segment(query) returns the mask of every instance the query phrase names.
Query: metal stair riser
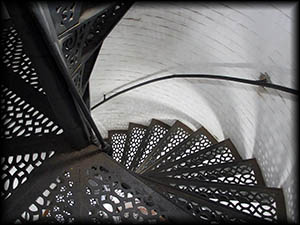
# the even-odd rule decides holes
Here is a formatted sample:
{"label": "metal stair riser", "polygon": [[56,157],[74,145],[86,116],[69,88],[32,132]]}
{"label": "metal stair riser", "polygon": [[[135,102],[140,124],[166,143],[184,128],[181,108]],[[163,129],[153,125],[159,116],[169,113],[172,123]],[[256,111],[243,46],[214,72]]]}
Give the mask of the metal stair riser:
{"label": "metal stair riser", "polygon": [[149,171],[149,174],[152,173],[171,171],[181,169],[194,168],[199,167],[197,168],[208,166],[240,161],[241,159],[238,153],[229,140],[226,140],[201,151],[196,153],[195,153],[183,158],[173,162],[168,162],[162,167],[157,170]]}
{"label": "metal stair riser", "polygon": [[110,145],[111,143],[112,151],[112,157],[116,162],[120,163],[122,159],[124,151],[127,138],[127,131],[125,130],[117,130],[115,131],[109,131],[108,134],[108,138]]}
{"label": "metal stair riser", "polygon": [[137,173],[143,173],[144,170],[150,165],[158,159],[163,156],[186,139],[192,134],[192,130],[185,125],[178,121],[177,121],[166,135],[159,143],[157,146],[145,160],[142,164],[137,170]]}
{"label": "metal stair riser", "polygon": [[152,180],[165,184],[181,190],[193,193],[209,200],[226,206],[259,218],[272,222],[282,222],[286,220],[286,216],[284,204],[284,199],[283,194],[281,189],[275,188],[268,188],[256,186],[235,185],[206,182],[189,179],[188,181],[183,179],[169,178],[160,179],[150,178]]}
{"label": "metal stair riser", "polygon": [[153,119],[152,120],[147,130],[144,138],[140,146],[140,148],[136,154],[129,168],[130,170],[135,171],[137,167],[139,167],[144,161],[147,157],[157,145],[162,138],[166,135],[170,128],[171,127],[167,125],[160,121]]}
{"label": "metal stair riser", "polygon": [[188,138],[165,155],[159,159],[155,161],[152,165],[147,168],[144,172],[156,170],[162,166],[164,166],[166,163],[175,161],[188,156],[192,154],[196,153],[209,147],[212,145],[217,143],[217,141],[202,127],[195,132]]}
{"label": "metal stair riser", "polygon": [[148,127],[138,124],[130,123],[129,125],[127,137],[125,147],[124,153],[122,158],[121,163],[123,165],[128,169],[131,164],[133,159],[135,155],[139,149],[141,143],[145,135],[147,128]]}
{"label": "metal stair riser", "polygon": [[247,185],[251,186],[258,185],[265,185],[261,172],[255,160],[251,159],[250,160],[246,160],[234,163],[228,163],[221,165],[209,166],[200,168],[186,169],[177,170],[163,173],[154,173],[150,175],[161,179],[165,177],[185,179],[196,179],[201,181],[218,182],[216,183],[234,184]]}

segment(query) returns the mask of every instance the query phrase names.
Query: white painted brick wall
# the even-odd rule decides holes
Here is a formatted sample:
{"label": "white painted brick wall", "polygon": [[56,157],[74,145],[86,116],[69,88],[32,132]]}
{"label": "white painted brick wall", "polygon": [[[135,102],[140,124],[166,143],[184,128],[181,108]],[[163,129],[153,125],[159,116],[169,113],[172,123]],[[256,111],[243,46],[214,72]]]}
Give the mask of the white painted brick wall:
{"label": "white painted brick wall", "polygon": [[[294,17],[295,6],[286,4],[261,4],[241,3],[237,4],[183,3],[159,3],[137,2],[129,11],[105,41],[92,74],[91,89],[92,105],[102,100],[103,95],[122,85],[134,84],[138,81],[177,73],[201,73],[222,74],[252,79],[258,79],[260,72],[266,72],[270,75],[272,82],[290,87],[296,88],[296,79],[293,46],[295,15]],[[195,130],[202,125],[220,140],[230,137],[244,159],[254,157],[258,160],[268,186],[284,188],[289,220],[297,221],[296,208],[296,162],[295,105],[298,100],[290,95],[268,89],[264,91],[259,88],[247,85],[213,80],[186,80],[182,79],[165,81],[140,88],[118,97],[92,112],[101,132],[106,135],[107,130],[127,128],[128,122],[148,124],[153,117],[171,123],[178,119]]]}

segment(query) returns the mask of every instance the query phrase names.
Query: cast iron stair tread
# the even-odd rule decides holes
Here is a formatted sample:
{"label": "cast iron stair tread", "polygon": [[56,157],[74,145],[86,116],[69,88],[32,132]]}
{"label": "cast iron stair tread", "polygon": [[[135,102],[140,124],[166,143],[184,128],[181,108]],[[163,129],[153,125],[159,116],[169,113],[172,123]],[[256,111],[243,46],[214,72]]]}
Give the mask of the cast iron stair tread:
{"label": "cast iron stair tread", "polygon": [[136,170],[137,173],[141,173],[150,165],[155,161],[170,151],[179,144],[191,135],[194,132],[190,128],[181,122],[177,120],[170,129],[163,139],[161,139],[155,148],[144,161]]}
{"label": "cast iron stair tread", "polygon": [[121,160],[123,156],[124,151],[127,138],[127,130],[112,130],[108,131],[108,139],[112,149],[112,158],[117,162],[121,163]]}
{"label": "cast iron stair tread", "polygon": [[157,173],[167,171],[171,171],[180,169],[202,167],[221,164],[225,163],[241,161],[242,159],[230,139],[227,139],[223,141],[204,149],[204,150],[196,152],[185,157],[180,159],[171,161],[167,160],[165,164],[157,169],[154,167],[151,168],[154,169],[145,173],[149,173],[147,174],[153,173]]}
{"label": "cast iron stair tread", "polygon": [[[100,169],[91,175],[98,180],[110,183],[111,188],[116,190],[114,192],[106,190],[109,194],[115,194],[123,202],[119,203],[110,198],[112,204],[116,204],[119,206],[125,206],[118,214],[125,219],[126,217],[124,210],[128,209],[130,213],[133,210],[145,219],[144,221],[138,220],[140,221],[123,221],[132,223],[141,222],[147,223],[160,222],[172,222],[170,223],[179,222],[195,222],[194,218],[184,211],[177,207],[170,201],[166,198],[162,198],[163,196],[150,187],[145,185],[142,179],[130,172],[125,170],[123,166],[110,158],[109,156],[104,153],[98,154],[98,159],[92,159],[93,161],[98,163],[98,166],[92,163],[86,163],[93,171],[95,167]],[[90,185],[91,188],[94,187],[94,196],[97,197],[99,196],[97,187]],[[99,179],[99,172],[108,173],[103,176],[103,180]],[[130,200],[133,205],[129,204]],[[108,201],[105,199],[104,203]],[[151,216],[153,217],[151,221]]]}
{"label": "cast iron stair tread", "polygon": [[177,207],[182,209],[194,216],[199,222],[210,223],[247,223],[251,222],[262,223],[268,222],[261,219],[239,211],[230,207],[219,204],[219,205],[209,200],[194,193],[183,190],[178,190],[177,188],[155,181],[148,177],[141,175],[139,175],[142,180],[150,187],[173,202]]}
{"label": "cast iron stair tread", "polygon": [[133,123],[129,123],[129,126],[127,132],[127,137],[125,145],[124,153],[121,160],[121,164],[123,165],[128,169],[132,162],[134,157],[138,150],[147,130],[148,126],[140,125],[142,124]]}
{"label": "cast iron stair tread", "polygon": [[211,201],[224,205],[268,221],[273,222],[282,222],[286,221],[286,211],[282,189],[257,186],[236,185],[230,184],[223,184],[191,179],[190,178],[187,183],[187,179],[167,178],[161,179],[146,177],[150,180],[177,188],[178,190],[182,190],[196,194]]}
{"label": "cast iron stair tread", "polygon": [[21,153],[19,154],[1,158],[1,168],[2,166],[1,180],[3,185],[1,191],[1,200],[5,200],[13,196],[15,192],[19,187],[32,179],[34,179],[31,175],[32,172],[36,170],[42,165],[49,160],[56,153],[53,151],[47,151],[47,152],[24,154]]}
{"label": "cast iron stair tread", "polygon": [[170,126],[156,119],[152,119],[150,124],[143,139],[138,151],[137,152],[129,168],[129,169],[133,171],[142,164],[145,159],[152,151],[157,145],[162,138],[166,135],[170,128]]}
{"label": "cast iron stair tread", "polygon": [[249,160],[237,161],[239,162],[226,163],[219,165],[215,165],[197,168],[189,168],[171,171],[168,171],[160,173],[154,173],[148,176],[156,177],[160,179],[164,179],[166,177],[180,178],[189,180],[190,178],[205,181],[215,182],[229,184],[236,184],[253,186],[255,185],[266,186],[260,169],[257,163],[256,159],[247,159]]}
{"label": "cast iron stair tread", "polygon": [[[173,223],[177,221],[184,222],[189,221],[194,223],[194,218],[184,211],[177,207],[150,187],[146,186],[142,181],[132,174],[125,170],[123,166],[118,163],[105,153],[101,152],[98,148],[93,147],[76,152],[56,155],[52,160],[48,162],[38,171],[33,172],[35,176],[41,176],[41,180],[35,179],[30,187],[27,183],[27,189],[23,188],[25,193],[29,194],[33,197],[29,199],[25,196],[21,196],[19,201],[14,201],[10,202],[8,209],[5,209],[4,214],[8,215],[7,222],[12,222],[17,219],[21,222],[34,222],[36,216],[44,222],[81,222],[85,222],[117,223],[121,222],[126,223],[138,223],[169,222]],[[15,218],[11,217],[10,212],[15,210],[19,217]],[[24,199],[27,200],[25,205],[22,204]],[[44,201],[37,201],[40,197]],[[14,206],[18,206],[17,210]]]}
{"label": "cast iron stair tread", "polygon": [[217,144],[217,140],[203,127],[201,127],[191,135],[185,140],[162,157],[157,160],[149,166],[142,172],[145,173],[148,171],[155,171],[160,169],[161,167],[169,165],[169,163],[182,159],[190,155],[200,152],[204,151],[207,148],[215,144]]}

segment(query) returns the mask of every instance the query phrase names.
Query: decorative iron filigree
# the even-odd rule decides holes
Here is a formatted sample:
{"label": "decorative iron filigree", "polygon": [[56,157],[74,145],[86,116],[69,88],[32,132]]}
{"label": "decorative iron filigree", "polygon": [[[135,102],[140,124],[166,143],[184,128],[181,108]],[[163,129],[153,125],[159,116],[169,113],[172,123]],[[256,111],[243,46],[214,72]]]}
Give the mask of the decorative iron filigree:
{"label": "decorative iron filigree", "polygon": [[127,138],[127,131],[110,131],[109,134],[109,139],[112,147],[113,153],[112,152],[112,157],[116,162],[120,163],[123,156],[124,151],[125,147],[125,145]]}
{"label": "decorative iron filigree", "polygon": [[209,147],[214,143],[216,143],[216,141],[212,138],[211,137],[204,128],[202,128],[197,131],[193,133],[190,137],[183,142],[179,146],[175,148],[163,157],[162,157],[149,167],[147,169],[147,173],[152,172],[157,170],[161,170],[161,167],[166,167],[171,163],[175,161],[182,161],[186,157],[194,154]]}
{"label": "decorative iron filigree", "polygon": [[140,127],[132,127],[132,129],[130,129],[130,132],[128,138],[128,143],[127,147],[125,144],[125,153],[123,156],[123,164],[128,170],[129,168],[135,155],[139,149],[141,143],[144,137],[146,130],[146,128],[142,127],[138,126]]}
{"label": "decorative iron filigree", "polygon": [[65,36],[60,40],[62,44],[62,52],[65,58],[70,74],[72,74],[77,67],[81,62],[82,54],[82,48],[84,39],[89,26],[89,22],[84,22],[86,23],[82,23],[75,28],[73,29]]}
{"label": "decorative iron filigree", "polygon": [[48,4],[49,10],[51,14],[56,31],[58,35],[62,33],[78,23],[79,18],[81,10],[81,6],[80,2],[49,2]]}
{"label": "decorative iron filigree", "polygon": [[102,42],[105,37],[115,24],[115,21],[118,21],[127,9],[128,5],[124,3],[126,2],[117,2],[106,8],[94,18],[92,22],[89,30],[85,40],[84,41],[83,52],[84,54],[89,51],[98,43]]}
{"label": "decorative iron filigree", "polygon": [[259,218],[272,222],[278,222],[283,220],[282,214],[285,214],[285,212],[280,212],[280,205],[284,204],[283,195],[280,189],[259,187],[252,187],[240,185],[230,185],[195,181],[190,179],[188,183],[186,180],[165,178],[159,181],[181,190],[193,193],[205,198],[213,202],[215,202]]}
{"label": "decorative iron filigree", "polygon": [[168,172],[180,169],[190,169],[203,167],[207,166],[216,165],[238,161],[242,160],[241,159],[237,152],[236,152],[234,148],[231,148],[228,146],[223,142],[225,144],[219,143],[218,145],[214,145],[209,148],[203,150],[190,155],[187,157],[181,158],[180,160],[170,163],[166,164],[163,168],[159,168],[158,171],[163,172]]}
{"label": "decorative iron filigree", "polygon": [[156,175],[160,177],[166,176],[171,178],[190,179],[190,178],[202,181],[217,182],[217,183],[234,184],[247,185],[251,186],[258,185],[264,185],[264,181],[261,174],[259,169],[256,163],[256,161],[252,160],[246,160],[248,161],[243,161],[235,163],[228,163],[221,165],[210,166],[197,168],[193,168],[177,170],[172,171],[163,173],[157,173]]}
{"label": "decorative iron filigree", "polygon": [[33,65],[30,59],[27,55],[24,49],[23,43],[19,35],[12,22],[11,21],[3,23],[3,27],[1,31],[1,37],[0,42],[3,53],[1,53],[2,58],[1,64],[3,63],[4,66],[15,74],[22,79],[36,90],[41,93],[45,95],[46,94],[43,89],[40,83],[36,70]]}
{"label": "decorative iron filigree", "polygon": [[77,208],[78,201],[74,195],[74,187],[75,183],[72,177],[72,170],[65,172],[49,185],[49,188],[43,191],[43,192],[15,221],[16,223],[39,222],[70,223],[76,222],[75,215],[79,212],[74,212]]}
{"label": "decorative iron filigree", "polygon": [[161,157],[163,156],[189,137],[192,132],[191,130],[184,125],[178,122],[176,123],[178,124],[173,125],[172,129],[166,134],[165,138],[160,141],[156,148],[152,152],[145,160],[143,164],[137,169],[138,174],[139,173],[145,169]]}
{"label": "decorative iron filigree", "polygon": [[25,101],[19,96],[7,88],[2,85],[1,86],[1,138],[6,139],[10,139],[18,137],[40,136],[44,134],[52,133],[56,135],[63,133],[63,130],[46,116],[38,110]]}
{"label": "decorative iron filigree", "polygon": [[[54,165],[58,163],[64,158],[70,159],[74,157],[81,160],[72,161],[69,166],[65,166],[55,171],[65,171],[53,181],[49,181],[49,186],[39,194],[37,198],[31,203],[24,210],[14,221],[19,222],[57,222],[61,223],[80,222],[85,222],[118,223],[122,222],[139,223],[155,223],[168,221],[172,222],[172,218],[188,216],[184,212],[174,207],[171,203],[164,199],[159,200],[160,196],[144,184],[115,163],[110,157],[94,149],[95,150],[82,151],[73,155],[63,156],[58,156],[55,160]],[[173,211],[177,214],[172,215]]]}
{"label": "decorative iron filigree", "polygon": [[146,178],[146,183],[149,185],[172,202],[178,207],[183,209],[191,215],[195,217],[199,222],[212,224],[227,223],[241,223],[258,222],[262,222],[261,220],[255,217],[252,217],[246,214],[238,212],[221,205],[217,206],[215,203],[197,196],[193,193],[185,192],[187,191],[182,191],[170,186],[164,185],[160,183],[154,182],[154,183],[150,180]]}
{"label": "decorative iron filigree", "polygon": [[156,124],[152,126],[150,124],[149,132],[147,136],[144,140],[144,145],[143,147],[141,143],[141,147],[137,153],[135,158],[134,159],[132,164],[135,164],[129,169],[134,170],[140,166],[149,155],[159,142],[164,136],[168,131],[169,129],[158,124]]}
{"label": "decorative iron filigree", "polygon": [[89,201],[88,214],[90,218],[93,222],[126,223],[126,222],[135,223],[152,223],[165,221],[167,220],[166,216],[162,214],[151,196],[145,196],[136,189],[132,187],[129,183],[121,182],[113,176],[107,168],[98,165],[98,167],[94,166],[87,170],[88,182],[86,189],[86,196]]}
{"label": "decorative iron filigree", "polygon": [[1,158],[1,169],[2,167],[1,179],[3,186],[1,190],[1,198],[5,199],[9,198],[18,187],[20,185],[24,183],[28,180],[28,175],[35,169],[41,166],[43,162],[53,156],[55,152],[41,152],[43,153],[26,154],[22,154],[14,156],[4,157]]}

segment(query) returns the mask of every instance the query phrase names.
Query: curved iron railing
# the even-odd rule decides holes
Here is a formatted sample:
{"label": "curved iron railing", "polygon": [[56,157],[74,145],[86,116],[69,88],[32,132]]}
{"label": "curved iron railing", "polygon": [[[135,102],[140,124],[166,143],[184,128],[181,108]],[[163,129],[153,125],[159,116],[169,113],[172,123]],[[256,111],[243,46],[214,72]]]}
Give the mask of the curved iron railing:
{"label": "curved iron railing", "polygon": [[203,78],[206,79],[213,79],[231,81],[236,82],[253,85],[274,89],[292,94],[298,96],[298,90],[275,84],[269,83],[265,80],[253,80],[241,78],[226,76],[222,75],[204,74],[172,74],[174,75],[169,75],[145,81],[127,88],[116,93],[106,98],[105,95],[103,100],[91,107],[91,111],[103,104],[109,100],[129,91],[149,84],[165,80],[182,78],[195,79]]}

